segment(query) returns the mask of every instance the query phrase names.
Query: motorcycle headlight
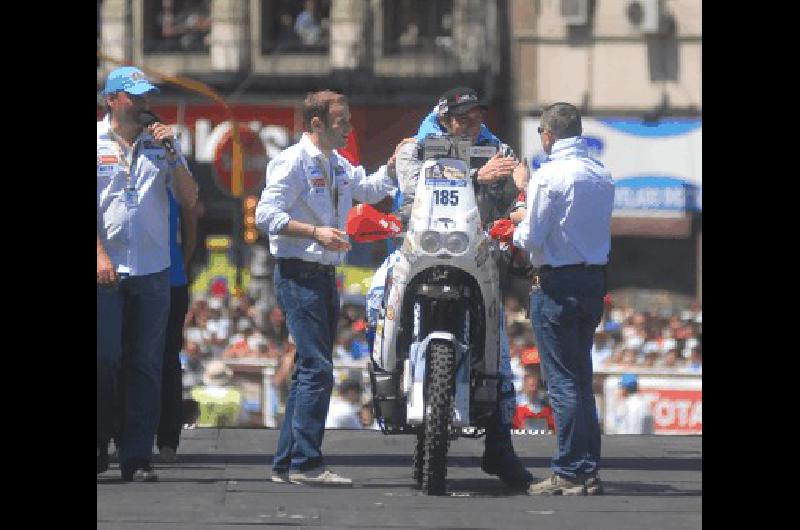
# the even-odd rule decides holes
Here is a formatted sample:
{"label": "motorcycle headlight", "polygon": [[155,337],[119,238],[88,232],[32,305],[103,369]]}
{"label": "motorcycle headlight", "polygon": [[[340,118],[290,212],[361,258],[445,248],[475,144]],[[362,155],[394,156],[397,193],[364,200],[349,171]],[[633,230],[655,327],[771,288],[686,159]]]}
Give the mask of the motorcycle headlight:
{"label": "motorcycle headlight", "polygon": [[454,254],[460,254],[467,250],[469,239],[466,233],[460,232],[452,232],[445,237],[444,247],[450,252]]}
{"label": "motorcycle headlight", "polygon": [[420,245],[423,250],[428,253],[432,254],[438,251],[441,247],[441,239],[439,233],[432,231],[426,231],[421,235],[420,240]]}

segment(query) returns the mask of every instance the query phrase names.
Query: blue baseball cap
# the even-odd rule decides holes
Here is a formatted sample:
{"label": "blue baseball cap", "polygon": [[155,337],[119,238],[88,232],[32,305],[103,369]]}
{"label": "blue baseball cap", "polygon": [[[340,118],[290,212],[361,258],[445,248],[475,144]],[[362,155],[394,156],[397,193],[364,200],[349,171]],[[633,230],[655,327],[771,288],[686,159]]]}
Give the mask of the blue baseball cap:
{"label": "blue baseball cap", "polygon": [[110,72],[106,80],[105,88],[100,93],[105,96],[121,91],[134,95],[142,95],[146,93],[158,93],[160,90],[148,81],[146,76],[140,69],[130,66],[124,66],[116,69]]}
{"label": "blue baseball cap", "polygon": [[634,374],[627,373],[623,374],[619,382],[619,386],[628,390],[636,390],[638,387],[638,377]]}

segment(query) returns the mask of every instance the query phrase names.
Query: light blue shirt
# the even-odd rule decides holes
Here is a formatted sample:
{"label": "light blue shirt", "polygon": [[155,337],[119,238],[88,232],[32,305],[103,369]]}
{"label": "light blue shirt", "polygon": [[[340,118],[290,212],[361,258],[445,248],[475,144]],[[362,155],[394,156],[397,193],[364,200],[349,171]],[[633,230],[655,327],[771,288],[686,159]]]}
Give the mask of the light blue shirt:
{"label": "light blue shirt", "polygon": [[[102,121],[97,122],[97,231],[104,247],[117,272],[137,276],[150,274],[162,271],[170,266],[169,229],[169,205],[167,195],[167,187],[172,185],[165,150],[146,129],[136,140],[130,152],[125,152],[122,146],[114,140],[110,130],[110,118],[107,114]],[[134,188],[130,199],[126,199],[125,189],[130,186]],[[181,160],[185,164],[177,142],[175,147]]]}
{"label": "light blue shirt", "polygon": [[[362,166],[353,166],[334,150],[329,160],[325,162],[320,150],[313,144],[308,135],[304,133],[300,141],[281,152],[278,156],[269,162],[266,172],[266,183],[256,210],[256,225],[261,232],[268,235],[271,255],[282,258],[295,258],[330,265],[339,265],[345,252],[329,251],[313,239],[282,235],[278,233],[292,220],[318,226],[330,226],[344,230],[347,216],[354,199],[361,202],[374,203],[395,191],[394,181],[389,175],[385,165],[369,177]],[[334,176],[333,182],[338,194],[338,204],[334,204],[334,192],[328,180],[328,176]],[[323,164],[327,165],[327,176],[323,169]]]}
{"label": "light blue shirt", "polygon": [[515,229],[513,239],[514,245],[529,251],[532,264],[537,267],[544,265],[561,266],[581,263],[597,265],[607,264],[610,247],[610,227],[614,198],[614,183],[610,173],[601,162],[589,157],[585,140],[579,136],[556,141],[548,158],[532,176],[528,185],[526,204],[527,209],[526,216]]}

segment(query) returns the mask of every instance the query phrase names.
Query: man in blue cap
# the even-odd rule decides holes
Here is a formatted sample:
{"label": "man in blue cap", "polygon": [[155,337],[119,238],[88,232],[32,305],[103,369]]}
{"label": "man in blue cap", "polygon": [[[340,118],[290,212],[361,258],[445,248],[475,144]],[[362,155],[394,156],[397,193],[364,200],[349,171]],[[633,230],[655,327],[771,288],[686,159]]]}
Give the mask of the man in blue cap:
{"label": "man in blue cap", "polygon": [[654,429],[653,418],[648,401],[638,392],[639,388],[638,375],[630,373],[625,373],[621,377],[618,385],[619,389],[618,400],[611,417],[611,424],[607,434],[652,434]]}
{"label": "man in blue cap", "polygon": [[[169,202],[167,193],[168,187],[181,205],[190,208],[196,203],[198,189],[175,140],[171,128],[142,114],[149,109],[149,96],[159,90],[135,67],[122,67],[110,72],[102,92],[107,113],[97,126],[97,474],[108,470],[107,448],[114,429],[114,408],[120,394],[124,395],[122,412],[119,455],[122,478],[126,481],[157,481],[150,464],[153,439],[159,420],[161,369],[170,300]],[[118,389],[118,375],[125,387]],[[123,341],[125,345],[125,357],[123,361]]]}

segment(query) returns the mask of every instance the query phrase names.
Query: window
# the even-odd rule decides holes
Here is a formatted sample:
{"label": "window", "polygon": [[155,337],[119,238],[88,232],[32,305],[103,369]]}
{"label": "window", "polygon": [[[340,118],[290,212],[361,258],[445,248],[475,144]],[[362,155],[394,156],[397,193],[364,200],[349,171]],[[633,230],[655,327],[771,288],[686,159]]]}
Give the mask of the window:
{"label": "window", "polygon": [[450,52],[453,42],[453,0],[393,0],[384,2],[384,55],[392,55],[412,52]]}
{"label": "window", "polygon": [[262,12],[261,17],[261,53],[328,53],[330,38],[330,8],[331,0],[261,0]]}
{"label": "window", "polygon": [[210,0],[144,0],[144,16],[143,47],[145,53],[173,53],[192,52],[207,53],[209,49],[209,36],[211,25]]}

